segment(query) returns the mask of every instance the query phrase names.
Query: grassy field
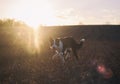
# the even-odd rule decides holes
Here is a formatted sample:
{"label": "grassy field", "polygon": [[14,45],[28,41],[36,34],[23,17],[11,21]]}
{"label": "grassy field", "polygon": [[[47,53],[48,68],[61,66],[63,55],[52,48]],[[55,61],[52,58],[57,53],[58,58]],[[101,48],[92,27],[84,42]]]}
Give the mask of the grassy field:
{"label": "grassy field", "polygon": [[[86,26],[65,26],[43,27],[39,29],[38,35],[39,47],[38,45],[36,49],[34,46],[34,36],[32,32],[30,31],[26,33],[25,31],[19,30],[17,34],[16,35],[16,31],[12,32],[13,31],[4,30],[0,31],[0,84],[119,84],[120,76],[120,26],[111,25],[88,25]],[[72,56],[66,61],[65,65],[62,64],[59,58],[54,58],[56,59],[52,60],[52,55],[53,57],[54,53],[49,47],[49,40],[48,42],[49,37],[57,38],[58,37],[63,37],[67,36],[73,36],[78,43],[82,37],[83,38],[87,39],[83,46],[79,51],[78,53],[79,57],[79,61],[77,62],[74,56]],[[97,71],[97,65],[103,65],[108,69],[110,70],[112,74],[109,78],[105,78],[102,74]],[[19,31],[22,31],[22,34],[19,34]]]}

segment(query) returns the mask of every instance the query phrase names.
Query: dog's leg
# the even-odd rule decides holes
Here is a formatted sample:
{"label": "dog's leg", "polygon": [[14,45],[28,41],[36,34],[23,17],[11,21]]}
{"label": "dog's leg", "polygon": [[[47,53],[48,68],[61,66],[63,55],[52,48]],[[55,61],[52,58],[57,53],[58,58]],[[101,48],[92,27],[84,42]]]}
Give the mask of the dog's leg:
{"label": "dog's leg", "polygon": [[59,55],[62,60],[63,65],[65,62],[64,56],[62,52],[60,52]]}
{"label": "dog's leg", "polygon": [[66,60],[69,56],[70,57],[71,50],[69,48],[67,49],[66,50],[65,58]]}
{"label": "dog's leg", "polygon": [[65,59],[69,58],[71,56],[70,53],[71,52],[67,52]]}
{"label": "dog's leg", "polygon": [[77,50],[75,49],[73,49],[73,53],[75,56],[78,61],[78,59]]}
{"label": "dog's leg", "polygon": [[54,59],[58,54],[57,52],[56,54],[52,56],[52,60],[54,60]]}

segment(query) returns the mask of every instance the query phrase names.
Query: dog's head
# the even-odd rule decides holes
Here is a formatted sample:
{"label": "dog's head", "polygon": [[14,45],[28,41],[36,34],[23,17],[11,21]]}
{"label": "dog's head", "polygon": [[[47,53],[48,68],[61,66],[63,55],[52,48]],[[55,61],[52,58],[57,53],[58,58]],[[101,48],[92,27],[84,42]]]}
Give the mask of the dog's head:
{"label": "dog's head", "polygon": [[49,38],[50,46],[51,49],[57,49],[59,45],[59,39],[57,39]]}

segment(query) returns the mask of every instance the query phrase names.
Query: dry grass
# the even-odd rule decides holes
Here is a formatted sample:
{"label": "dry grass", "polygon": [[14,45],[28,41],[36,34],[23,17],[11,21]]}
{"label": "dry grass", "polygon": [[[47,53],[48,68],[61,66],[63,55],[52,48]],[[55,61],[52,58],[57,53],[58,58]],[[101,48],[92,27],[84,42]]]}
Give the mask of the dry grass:
{"label": "dry grass", "polygon": [[[41,52],[32,54],[27,51],[26,51],[25,44],[21,46],[9,46],[11,47],[5,46],[6,45],[0,47],[0,84],[119,84],[117,79],[120,79],[120,67],[119,69],[120,63],[120,35],[120,31],[119,26],[72,26],[70,27],[58,27],[41,28],[40,30],[42,33],[40,37],[44,37],[45,38],[41,38],[42,43],[40,46],[40,51]],[[80,50],[78,53],[79,55],[79,62],[76,62],[75,57],[73,56],[68,59],[65,64],[66,65],[62,65],[61,61],[58,59],[52,60],[52,55],[54,54],[49,48],[49,43],[48,39],[50,36],[55,37],[73,36],[79,43],[80,38],[85,38],[86,40],[85,44],[84,45]],[[96,71],[96,66],[92,65],[94,64],[92,63],[103,64],[112,70],[113,74],[112,78],[106,79]]]}

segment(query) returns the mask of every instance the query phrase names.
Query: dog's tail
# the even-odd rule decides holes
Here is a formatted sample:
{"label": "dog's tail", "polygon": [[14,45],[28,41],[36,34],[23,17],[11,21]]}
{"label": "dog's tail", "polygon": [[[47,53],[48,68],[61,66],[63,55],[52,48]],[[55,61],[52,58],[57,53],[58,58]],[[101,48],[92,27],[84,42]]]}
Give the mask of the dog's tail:
{"label": "dog's tail", "polygon": [[78,49],[82,48],[83,45],[85,41],[84,37],[83,39],[80,40],[80,42],[77,47],[78,47]]}

